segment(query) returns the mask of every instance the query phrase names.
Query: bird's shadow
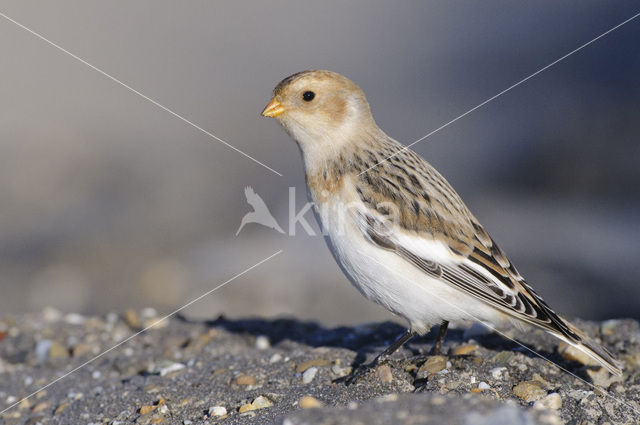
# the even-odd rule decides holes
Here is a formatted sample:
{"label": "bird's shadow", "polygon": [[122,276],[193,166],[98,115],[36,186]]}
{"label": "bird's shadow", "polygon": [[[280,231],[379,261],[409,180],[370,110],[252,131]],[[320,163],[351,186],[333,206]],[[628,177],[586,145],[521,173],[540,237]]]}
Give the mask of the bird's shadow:
{"label": "bird's shadow", "polygon": [[178,319],[185,322],[204,324],[209,327],[222,329],[233,334],[260,336],[266,336],[272,345],[290,341],[314,347],[328,347],[341,348],[365,354],[373,352],[378,348],[383,348],[394,340],[407,329],[395,323],[389,322],[351,326],[326,327],[312,321],[306,321],[290,318],[265,319],[261,318],[229,319],[222,315],[215,319],[200,321],[177,315]]}
{"label": "bird's shadow", "polygon": [[[326,327],[312,321],[303,321],[291,318],[265,319],[261,318],[229,319],[221,315],[215,320],[195,320],[179,315],[178,319],[186,322],[203,324],[209,327],[222,329],[233,334],[257,336],[266,336],[273,346],[290,341],[314,347],[333,347],[354,351],[356,355],[351,366],[357,367],[372,359],[406,331],[405,327],[392,322],[373,323],[353,326]],[[497,352],[504,351],[519,352],[528,357],[537,358],[536,352],[548,360],[588,379],[588,375],[580,373],[581,365],[565,360],[555,352],[541,351],[536,348],[537,344],[510,340],[497,333],[490,332],[485,334],[473,336],[473,341],[483,347]],[[428,355],[436,337],[438,328],[436,325],[427,335],[413,337],[404,347],[411,352],[410,357],[420,358]],[[469,340],[465,335],[465,329],[454,329],[448,331],[443,348],[445,354],[453,347]]]}

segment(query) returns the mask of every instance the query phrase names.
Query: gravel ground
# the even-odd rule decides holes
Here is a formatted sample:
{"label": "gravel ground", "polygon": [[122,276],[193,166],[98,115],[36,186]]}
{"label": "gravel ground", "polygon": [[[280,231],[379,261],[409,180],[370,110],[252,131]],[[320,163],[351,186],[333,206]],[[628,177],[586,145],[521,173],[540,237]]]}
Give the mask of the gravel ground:
{"label": "gravel ground", "polygon": [[46,310],[39,314],[0,319],[0,411],[17,404],[0,415],[0,424],[243,424],[247,423],[296,425],[309,424],[533,424],[590,423],[627,424],[640,422],[640,326],[635,320],[612,320],[601,323],[577,322],[589,333],[600,338],[625,364],[624,376],[616,379],[596,368],[585,367],[570,351],[564,352],[554,339],[536,331],[518,333],[523,343],[596,386],[590,386],[504,338],[476,327],[450,330],[441,356],[428,356],[433,337],[416,338],[394,356],[394,360],[372,372],[350,387],[340,381],[354,365],[372,359],[375,354],[404,330],[398,325],[386,323],[328,329],[316,324],[287,319],[218,320],[200,323],[179,317],[166,321],[126,342],[26,400],[20,400],[157,320],[155,310],[129,311],[97,318]]}

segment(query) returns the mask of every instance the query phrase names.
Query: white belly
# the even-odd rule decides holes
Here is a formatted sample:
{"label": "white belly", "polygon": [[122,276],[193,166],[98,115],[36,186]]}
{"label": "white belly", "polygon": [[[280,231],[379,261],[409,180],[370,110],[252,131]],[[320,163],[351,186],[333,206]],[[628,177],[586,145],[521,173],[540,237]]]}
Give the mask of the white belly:
{"label": "white belly", "polygon": [[343,203],[331,202],[324,205],[325,213],[315,215],[325,233],[325,239],[336,261],[354,286],[368,299],[375,302],[408,321],[412,330],[421,334],[429,331],[430,327],[444,320],[451,321],[467,320],[497,323],[502,320],[501,314],[484,303],[438,279],[433,278],[392,251],[386,250],[375,245],[365,238],[356,223],[348,213],[344,213]]}

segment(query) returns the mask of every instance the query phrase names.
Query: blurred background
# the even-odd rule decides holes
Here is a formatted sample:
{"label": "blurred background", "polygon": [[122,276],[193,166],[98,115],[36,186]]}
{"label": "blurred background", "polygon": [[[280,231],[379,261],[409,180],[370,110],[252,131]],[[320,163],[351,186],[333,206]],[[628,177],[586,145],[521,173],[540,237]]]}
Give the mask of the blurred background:
{"label": "blurred background", "polygon": [[[302,69],[325,68],[345,74],[364,88],[380,127],[402,143],[410,143],[637,13],[638,3],[613,1],[559,2],[385,2],[381,1],[269,2],[82,1],[32,2],[1,0],[0,11],[282,173],[279,177],[1,17],[0,20],[0,315],[54,308],[64,311],[96,314],[146,306],[169,312],[281,249],[283,253],[188,308],[186,314],[194,317],[293,316],[329,324],[352,324],[391,318],[384,310],[361,298],[339,271],[321,237],[308,235],[298,226],[295,238],[252,223],[235,236],[242,216],[253,209],[245,201],[244,186],[251,186],[263,198],[282,227],[288,231],[289,187],[295,187],[297,209],[305,204],[304,176],[297,147],[274,121],[258,116],[277,81]],[[640,316],[640,17],[413,147],[446,176],[531,284],[556,310],[586,319]]]}

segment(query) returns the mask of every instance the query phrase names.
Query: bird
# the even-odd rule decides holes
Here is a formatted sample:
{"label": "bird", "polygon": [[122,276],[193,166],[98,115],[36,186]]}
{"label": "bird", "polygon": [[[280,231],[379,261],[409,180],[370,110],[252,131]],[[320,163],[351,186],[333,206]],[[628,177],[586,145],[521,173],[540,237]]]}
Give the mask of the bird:
{"label": "bird", "polygon": [[528,326],[542,329],[586,354],[611,373],[621,375],[621,366],[611,353],[555,311],[534,291],[464,203],[459,195],[441,174],[417,153],[390,137],[377,126],[362,88],[346,77],[328,70],[307,70],[288,76],[275,86],[272,99],[263,110],[262,116],[275,118],[297,143],[302,156],[309,197],[331,253],[348,279],[362,295],[408,321],[408,330],[365,367],[371,368],[388,360],[391,355],[414,336],[427,334],[432,326],[441,324],[433,351],[438,353],[450,321],[479,322],[499,327],[513,325],[524,330]]}
{"label": "bird", "polygon": [[247,202],[253,207],[254,211],[248,213],[243,216],[241,223],[236,233],[236,237],[247,223],[257,223],[273,229],[283,234],[284,232],[270,212],[263,199],[254,191],[252,187],[246,186],[244,191]]}

